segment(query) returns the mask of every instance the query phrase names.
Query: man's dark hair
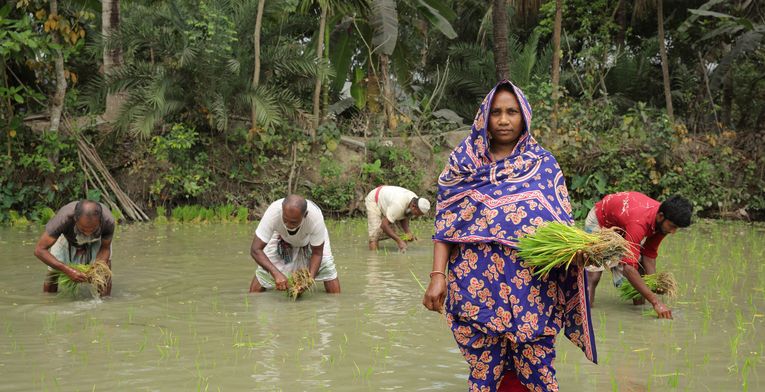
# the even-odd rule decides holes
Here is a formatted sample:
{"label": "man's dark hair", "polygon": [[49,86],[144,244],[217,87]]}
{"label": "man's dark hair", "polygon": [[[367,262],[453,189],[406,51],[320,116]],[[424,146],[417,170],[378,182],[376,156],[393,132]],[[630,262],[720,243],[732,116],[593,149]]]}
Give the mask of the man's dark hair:
{"label": "man's dark hair", "polygon": [[81,217],[96,218],[101,218],[103,213],[101,204],[97,202],[90,200],[80,200],[75,206],[74,215],[75,220],[79,220]]}
{"label": "man's dark hair", "polygon": [[308,206],[307,201],[304,197],[297,195],[293,194],[287,196],[283,201],[282,208],[290,207],[291,208],[300,208],[301,214],[305,215],[307,212],[307,208]]}
{"label": "man's dark hair", "polygon": [[683,228],[690,226],[693,209],[691,202],[681,196],[673,195],[660,204],[659,212],[663,213],[664,217],[672,222],[679,227]]}

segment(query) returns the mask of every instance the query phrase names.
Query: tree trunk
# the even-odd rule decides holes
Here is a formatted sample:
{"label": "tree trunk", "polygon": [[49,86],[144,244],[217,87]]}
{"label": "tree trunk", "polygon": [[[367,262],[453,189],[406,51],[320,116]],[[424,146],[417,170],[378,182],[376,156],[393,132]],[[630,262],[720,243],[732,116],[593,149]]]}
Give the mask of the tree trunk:
{"label": "tree trunk", "polygon": [[672,104],[670,80],[666,47],[665,42],[664,22],[663,11],[663,0],[657,0],[658,37],[659,41],[659,46],[663,79],[664,91],[667,112],[670,122],[674,123],[673,109]]}
{"label": "tree trunk", "polygon": [[[265,0],[259,0],[253,37],[254,45],[254,67],[252,83],[252,87],[253,89],[257,88],[259,84],[261,63],[260,65],[260,38],[262,26],[262,18],[264,10]],[[251,106],[251,129],[253,130],[257,129],[257,117],[255,100],[253,99]]]}
{"label": "tree trunk", "polygon": [[721,114],[721,121],[724,126],[730,127],[732,122],[732,108],[734,88],[732,75],[730,69],[725,75],[723,79],[722,89]]}
{"label": "tree trunk", "polygon": [[[13,106],[10,101],[11,97],[7,96],[2,102],[2,107],[0,110],[0,124],[10,124],[12,119],[14,116]],[[8,88],[8,79],[6,69],[6,61],[4,56],[0,55],[0,83],[1,81],[0,88]],[[11,157],[11,140],[12,138],[9,132],[7,139],[7,155],[10,160]],[[6,130],[10,132],[10,128]]]}
{"label": "tree trunk", "polygon": [[619,27],[615,39],[617,47],[623,48],[625,44],[626,31],[627,25],[627,7],[626,0],[619,0],[617,7],[617,23]]}
{"label": "tree trunk", "polygon": [[389,68],[390,61],[388,56],[384,54],[380,54],[380,75],[383,80],[382,82],[383,90],[383,104],[386,120],[386,126],[390,131],[395,131],[397,127],[397,122],[395,114],[395,98],[392,87]]}
{"label": "tree trunk", "polygon": [[553,102],[552,121],[551,125],[554,132],[557,132],[558,124],[558,109],[560,69],[561,48],[560,47],[562,23],[562,0],[556,0],[556,9],[554,21],[553,40],[552,73],[552,96]]}
{"label": "tree trunk", "polygon": [[[58,132],[60,125],[64,104],[65,95],[67,86],[65,75],[63,54],[61,50],[57,49],[54,56],[56,85],[54,95],[51,101],[50,114],[50,126],[49,130],[52,132]],[[58,15],[57,4],[57,0],[50,0],[50,15]],[[51,31],[53,44],[62,45],[58,31]]]}
{"label": "tree trunk", "polygon": [[[321,89],[323,80],[321,75],[317,75],[315,85],[313,100],[313,122],[311,132],[311,138],[315,139],[317,130],[320,124],[320,109]],[[323,59],[323,55],[324,51],[323,48],[327,14],[327,7],[321,5],[321,14],[319,30],[317,38],[317,46],[316,50],[317,60],[317,65],[320,65]]]}
{"label": "tree trunk", "polygon": [[510,78],[508,59],[508,31],[507,24],[508,24],[506,4],[506,0],[493,0],[492,22],[493,24],[493,42],[495,69],[497,81],[505,80]]}
{"label": "tree trunk", "polygon": [[[330,90],[329,83],[329,78],[324,78],[322,86],[322,103],[320,111],[321,118],[325,118],[327,116],[329,105],[329,94]],[[329,58],[330,34],[325,34],[324,50],[323,53],[325,59]]]}
{"label": "tree trunk", "polygon": [[[106,78],[122,65],[122,53],[120,47],[114,47],[110,48],[109,39],[112,33],[118,31],[120,22],[120,0],[102,0],[102,33],[104,41],[103,62],[103,73]],[[106,97],[106,104],[103,116],[106,121],[113,121],[119,113],[121,105],[124,101],[124,94],[118,93],[108,93]]]}

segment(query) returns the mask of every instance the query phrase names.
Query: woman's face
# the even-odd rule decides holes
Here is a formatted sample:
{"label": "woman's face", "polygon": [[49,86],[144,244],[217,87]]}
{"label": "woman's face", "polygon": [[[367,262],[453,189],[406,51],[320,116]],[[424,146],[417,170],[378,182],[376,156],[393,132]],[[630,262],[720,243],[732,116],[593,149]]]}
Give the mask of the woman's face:
{"label": "woman's face", "polygon": [[519,103],[515,95],[505,90],[499,90],[494,95],[489,115],[488,131],[490,139],[490,143],[495,145],[510,145],[514,146],[517,142],[524,128],[524,122]]}

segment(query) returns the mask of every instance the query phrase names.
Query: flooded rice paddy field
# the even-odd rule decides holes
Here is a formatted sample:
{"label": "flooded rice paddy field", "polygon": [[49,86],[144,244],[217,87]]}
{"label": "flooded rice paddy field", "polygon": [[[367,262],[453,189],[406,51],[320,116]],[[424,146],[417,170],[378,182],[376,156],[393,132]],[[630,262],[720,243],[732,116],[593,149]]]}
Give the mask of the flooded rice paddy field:
{"label": "flooded rice paddy field", "polygon": [[[0,227],[0,375],[0,391],[390,391],[466,391],[467,366],[458,351],[444,318],[421,307],[422,290],[414,275],[426,285],[432,261],[431,223],[417,221],[415,233],[421,238],[403,255],[396,253],[394,243],[387,241],[378,253],[367,251],[365,220],[330,221],[329,228],[343,293],[338,296],[325,295],[322,287],[293,303],[282,293],[246,294],[256,265],[248,253],[255,226],[230,224],[140,224],[119,226],[114,242],[114,296],[103,301],[91,299],[85,290],[77,300],[40,292],[46,267],[31,254],[42,227]],[[593,315],[600,365],[589,364],[581,353],[560,334],[556,364],[562,391],[764,391],[765,335],[765,226],[703,221],[664,240],[657,268],[674,272],[680,284],[679,299],[670,302],[675,320],[657,321],[650,306],[635,306],[622,302],[605,277],[600,285]]]}

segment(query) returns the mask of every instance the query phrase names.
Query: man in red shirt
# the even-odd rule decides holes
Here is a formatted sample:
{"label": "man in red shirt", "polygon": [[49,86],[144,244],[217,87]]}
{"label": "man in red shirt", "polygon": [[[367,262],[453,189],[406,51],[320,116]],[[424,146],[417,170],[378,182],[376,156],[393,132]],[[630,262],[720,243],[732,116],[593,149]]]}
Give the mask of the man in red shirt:
{"label": "man in red shirt", "polygon": [[[624,237],[630,242],[632,254],[622,259],[620,263],[606,266],[611,269],[615,286],[620,286],[625,279],[652,304],[659,318],[672,318],[671,310],[648,288],[641,276],[656,273],[656,260],[659,245],[666,234],[674,233],[677,229],[687,227],[691,224],[692,206],[689,201],[679,196],[672,196],[661,203],[639,192],[621,192],[606,196],[591,209],[585,221],[585,231],[594,232],[602,228],[618,227],[623,230]],[[591,306],[594,302],[595,290],[604,269],[603,267],[587,266],[588,289]],[[642,299],[634,304],[645,303]]]}

